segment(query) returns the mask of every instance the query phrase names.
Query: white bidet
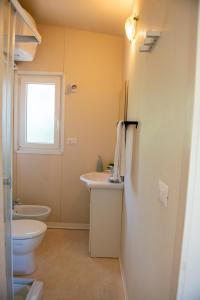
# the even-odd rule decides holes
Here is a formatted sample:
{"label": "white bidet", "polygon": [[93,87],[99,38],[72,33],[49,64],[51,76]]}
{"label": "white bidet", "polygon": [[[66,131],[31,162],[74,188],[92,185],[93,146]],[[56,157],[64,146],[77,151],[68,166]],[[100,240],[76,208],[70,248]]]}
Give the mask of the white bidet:
{"label": "white bidet", "polygon": [[22,204],[18,205],[15,205],[13,211],[12,210],[12,215],[14,220],[23,219],[31,219],[41,221],[46,221],[48,217],[51,212],[51,208],[47,206],[37,205],[27,205]]}

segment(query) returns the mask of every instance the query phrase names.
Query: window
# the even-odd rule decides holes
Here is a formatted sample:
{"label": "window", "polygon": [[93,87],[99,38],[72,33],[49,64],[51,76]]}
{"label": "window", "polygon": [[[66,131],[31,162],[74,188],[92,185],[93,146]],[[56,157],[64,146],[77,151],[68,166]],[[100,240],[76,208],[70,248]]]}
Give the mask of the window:
{"label": "window", "polygon": [[63,79],[62,74],[32,74],[18,73],[16,80],[16,90],[15,97],[16,95],[15,108],[15,120],[16,148],[17,152],[28,153],[54,154],[61,153],[62,149],[62,127],[63,120],[62,115],[62,83]]}

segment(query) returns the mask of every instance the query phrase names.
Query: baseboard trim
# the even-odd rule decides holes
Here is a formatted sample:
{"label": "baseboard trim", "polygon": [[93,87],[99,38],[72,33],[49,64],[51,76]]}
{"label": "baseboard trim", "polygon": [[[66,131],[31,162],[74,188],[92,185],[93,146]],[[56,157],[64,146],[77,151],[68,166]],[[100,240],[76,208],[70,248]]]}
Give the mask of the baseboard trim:
{"label": "baseboard trim", "polygon": [[89,224],[77,223],[70,223],[54,222],[46,222],[48,228],[51,229],[65,229],[82,230],[88,230],[89,228]]}
{"label": "baseboard trim", "polygon": [[124,295],[124,299],[127,300],[128,300],[127,286],[126,283],[125,275],[121,259],[120,257],[119,260],[120,270],[121,274],[123,287]]}

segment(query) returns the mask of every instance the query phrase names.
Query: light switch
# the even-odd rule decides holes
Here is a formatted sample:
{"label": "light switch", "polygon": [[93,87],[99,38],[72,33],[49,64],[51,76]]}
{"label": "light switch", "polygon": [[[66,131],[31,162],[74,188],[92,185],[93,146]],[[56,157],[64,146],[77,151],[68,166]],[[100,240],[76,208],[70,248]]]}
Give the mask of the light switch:
{"label": "light switch", "polygon": [[168,197],[169,189],[167,185],[163,182],[160,179],[158,183],[159,193],[159,200],[166,208],[168,204]]}
{"label": "light switch", "polygon": [[67,143],[68,145],[77,144],[77,138],[75,137],[68,137],[67,139]]}

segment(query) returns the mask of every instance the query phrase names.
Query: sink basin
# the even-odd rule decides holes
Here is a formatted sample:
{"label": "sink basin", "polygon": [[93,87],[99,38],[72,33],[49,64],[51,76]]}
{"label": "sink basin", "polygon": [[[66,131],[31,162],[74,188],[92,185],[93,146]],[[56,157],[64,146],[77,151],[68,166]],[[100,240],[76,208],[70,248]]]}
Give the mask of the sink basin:
{"label": "sink basin", "polygon": [[106,172],[90,172],[92,173],[87,173],[80,176],[80,180],[90,189],[123,189],[123,182],[121,183],[113,183],[109,181],[110,173]]}

